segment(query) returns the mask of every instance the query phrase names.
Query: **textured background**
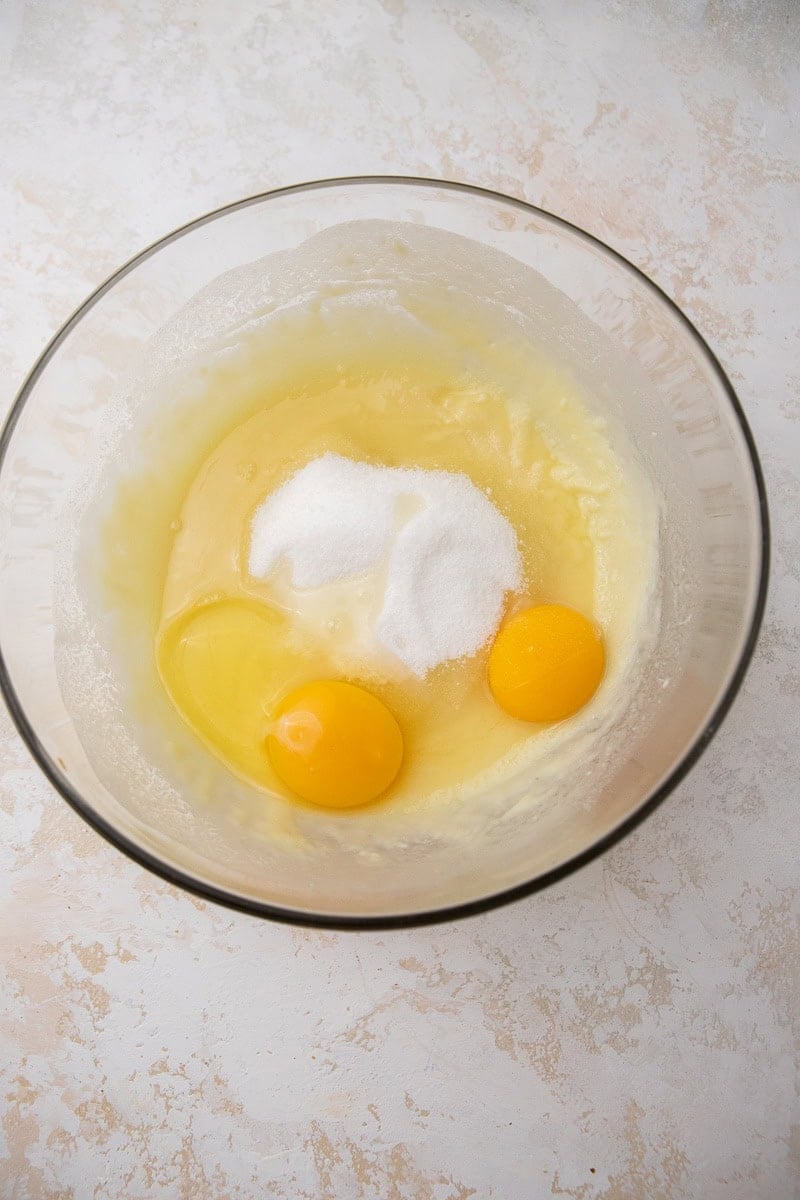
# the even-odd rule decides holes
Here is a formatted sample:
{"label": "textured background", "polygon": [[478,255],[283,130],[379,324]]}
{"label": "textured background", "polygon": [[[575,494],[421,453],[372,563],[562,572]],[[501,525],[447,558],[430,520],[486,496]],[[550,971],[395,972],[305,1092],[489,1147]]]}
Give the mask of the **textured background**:
{"label": "textured background", "polygon": [[552,1196],[588,1200],[775,1200],[800,1195],[800,1117],[793,1060],[798,1014],[798,717],[800,713],[800,378],[798,374],[800,7],[795,0],[516,0],[287,0],[2,0],[0,19],[0,385],[6,406],[40,348],[83,296],[124,259],[173,226],[240,195],[311,177],[358,172],[411,172],[465,179],[525,197],[582,224],[652,274],[701,326],[736,383],[763,455],[775,523],[773,586],[762,641],[742,695],[702,764],[649,821],[606,857],[540,897],[460,925],[379,936],[293,931],[222,912],[180,894],[133,866],[91,833],[41,779],[4,715],[0,727],[0,1197],[4,1200],[295,1200],[536,1200]]}

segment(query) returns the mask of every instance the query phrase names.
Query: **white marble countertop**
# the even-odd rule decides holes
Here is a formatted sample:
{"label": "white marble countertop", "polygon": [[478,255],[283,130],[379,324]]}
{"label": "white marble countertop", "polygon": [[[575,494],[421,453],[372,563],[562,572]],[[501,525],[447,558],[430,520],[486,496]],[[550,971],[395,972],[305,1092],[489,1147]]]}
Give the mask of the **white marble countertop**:
{"label": "white marble countertop", "polygon": [[5,0],[0,11],[0,375],[5,406],[46,340],[93,286],[143,245],[184,220],[241,195],[308,178],[352,173],[407,172],[464,179],[525,197],[588,228],[647,270],[694,318],[730,372],[754,429],[770,488],[775,540],[772,588],[763,637],[742,694],[703,762],[648,821],[605,857],[543,895],[459,925],[380,935],[296,931],[218,910],[175,891],[126,860],[87,829],[46,784],[3,715],[0,727],[0,1197],[4,1200],[468,1200],[568,1197],[578,1200],[775,1200],[800,1195],[800,1116],[793,1059],[798,1017],[798,781],[800,777],[800,376],[798,372],[800,9],[795,0],[464,0],[230,0]]}

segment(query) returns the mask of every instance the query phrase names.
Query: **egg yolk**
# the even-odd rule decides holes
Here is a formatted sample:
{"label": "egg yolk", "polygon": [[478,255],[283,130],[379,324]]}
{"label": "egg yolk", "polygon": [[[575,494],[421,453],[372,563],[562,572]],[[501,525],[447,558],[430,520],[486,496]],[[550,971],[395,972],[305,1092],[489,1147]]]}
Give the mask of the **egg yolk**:
{"label": "egg yolk", "polygon": [[299,687],[284,698],[278,707],[272,728],[267,738],[267,749],[274,770],[289,789],[304,800],[330,808],[349,808],[366,804],[376,799],[394,780],[400,768],[403,755],[403,739],[397,721],[382,701],[361,687],[341,681],[316,681]]}
{"label": "egg yolk", "polygon": [[490,652],[488,668],[490,688],[498,704],[511,716],[525,721],[541,723],[558,721],[573,715],[591,699],[603,676],[605,661],[603,641],[592,622],[571,608],[559,605],[542,605],[527,609],[513,616],[499,631]]}

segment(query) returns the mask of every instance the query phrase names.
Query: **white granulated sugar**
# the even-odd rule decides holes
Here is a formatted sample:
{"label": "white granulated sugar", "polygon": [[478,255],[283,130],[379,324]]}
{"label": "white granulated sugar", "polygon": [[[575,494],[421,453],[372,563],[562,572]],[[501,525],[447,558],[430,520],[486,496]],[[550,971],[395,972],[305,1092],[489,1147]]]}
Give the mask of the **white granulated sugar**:
{"label": "white granulated sugar", "polygon": [[521,586],[521,562],[514,529],[487,497],[464,474],[372,466],[327,453],[300,470],[260,506],[253,519],[249,560],[250,575],[265,580],[285,561],[294,589],[312,589],[380,574],[382,593],[373,632],[379,644],[419,677],[444,661],[472,655],[485,644],[500,623],[506,593]]}

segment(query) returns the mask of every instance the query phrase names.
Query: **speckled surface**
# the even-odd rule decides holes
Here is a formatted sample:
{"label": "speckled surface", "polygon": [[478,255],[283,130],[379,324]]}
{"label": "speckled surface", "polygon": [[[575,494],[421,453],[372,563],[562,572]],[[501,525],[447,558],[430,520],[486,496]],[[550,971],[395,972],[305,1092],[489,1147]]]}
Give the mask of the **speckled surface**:
{"label": "speckled surface", "polygon": [[582,0],[284,2],[164,0],[5,1],[0,12],[0,375],[5,406],[47,338],[94,285],[145,243],[200,212],[244,194],[318,175],[406,171],[465,179],[521,195],[584,225],[648,270],[688,311],[711,341],[738,388],[763,455],[775,522],[774,581],[762,640],[741,698],[700,766],[650,820],[602,860],[538,898],[459,925],[379,936],[292,931],[208,907],[155,880],[100,841],[45,784],[4,716],[0,720],[0,1196],[5,1200],[294,1200],[534,1200],[550,1196],[587,1200],[771,1200],[800,1195],[800,1113],[794,1057],[798,1019],[798,719],[800,715],[800,381],[797,364],[800,257],[800,142],[790,114],[800,104],[800,9],[793,0]]}

